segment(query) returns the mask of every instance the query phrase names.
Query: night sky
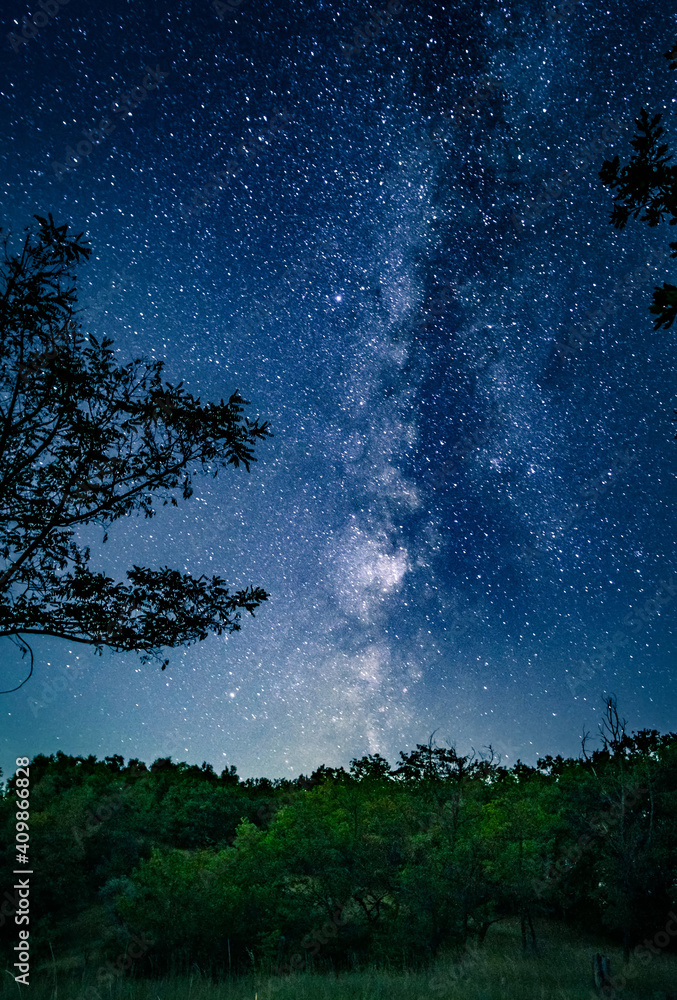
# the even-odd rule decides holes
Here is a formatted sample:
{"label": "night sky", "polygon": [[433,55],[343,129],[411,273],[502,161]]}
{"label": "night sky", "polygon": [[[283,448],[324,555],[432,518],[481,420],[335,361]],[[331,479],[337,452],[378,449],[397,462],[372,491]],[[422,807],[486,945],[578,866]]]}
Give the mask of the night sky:
{"label": "night sky", "polygon": [[[195,496],[147,521],[140,516],[118,520],[104,545],[99,527],[78,534],[92,549],[92,565],[122,580],[133,563],[220,575],[234,588],[262,585],[272,596],[237,633],[172,651],[166,672],[136,657],[51,639],[35,640],[35,674],[21,691],[0,697],[0,767],[11,773],[15,756],[57,752],[208,762],[250,776],[289,777],[377,752],[391,760],[431,736],[464,752],[491,744],[508,766],[549,754],[578,755],[583,726],[596,732],[606,694],[615,694],[629,729],[677,727],[673,635],[677,609],[674,407],[677,396],[674,330],[654,332],[648,308],[654,285],[674,279],[669,228],[631,221],[623,232],[609,224],[612,196],[596,176],[605,157],[628,159],[640,107],[660,113],[675,150],[677,82],[662,54],[677,41],[677,21],[672,4],[506,2],[361,6],[332,2],[129,2],[47,4],[25,43],[10,42],[28,8],[3,0],[0,75],[2,225],[19,240],[35,212],[86,233],[94,253],[78,272],[83,329],[113,338],[121,365],[138,355],[165,360],[164,378],[208,402],[240,392],[276,435],[257,446],[257,464],[195,480]],[[20,683],[27,666],[7,638],[0,645],[0,687]],[[381,25],[360,49],[360,35],[372,16]],[[552,350],[579,331],[565,357]]]}

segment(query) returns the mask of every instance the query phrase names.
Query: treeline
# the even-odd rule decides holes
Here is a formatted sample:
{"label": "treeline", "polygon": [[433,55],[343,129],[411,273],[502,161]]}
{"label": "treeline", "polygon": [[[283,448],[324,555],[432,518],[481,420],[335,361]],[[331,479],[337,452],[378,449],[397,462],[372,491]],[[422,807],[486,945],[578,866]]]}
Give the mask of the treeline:
{"label": "treeline", "polygon": [[[508,917],[520,918],[525,949],[537,944],[538,917],[556,917],[592,934],[603,928],[628,950],[662,929],[677,906],[677,734],[643,730],[628,737],[610,701],[601,748],[575,758],[545,757],[534,768],[519,762],[508,770],[492,754],[462,756],[452,747],[420,744],[394,767],[378,754],[352,760],[349,770],[324,767],[295,780],[239,779],[234,765],[217,775],[208,763],[198,767],[159,758],[149,767],[135,759],[38,755],[30,763],[31,940],[33,960],[67,961],[75,973],[105,955],[119,955],[130,935],[149,943],[134,964],[133,975],[159,975],[197,968],[213,977],[255,969],[354,968],[381,962],[414,965],[432,960],[443,946],[481,943],[492,924]],[[12,777],[0,799],[0,897],[11,901],[0,918],[0,946],[8,959],[17,937],[11,911],[16,777]]]}

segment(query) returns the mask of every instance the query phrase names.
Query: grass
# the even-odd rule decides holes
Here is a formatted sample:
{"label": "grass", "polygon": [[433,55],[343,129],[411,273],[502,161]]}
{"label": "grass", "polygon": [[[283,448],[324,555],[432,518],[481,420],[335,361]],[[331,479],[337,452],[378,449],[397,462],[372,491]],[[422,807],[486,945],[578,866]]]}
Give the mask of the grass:
{"label": "grass", "polygon": [[[596,995],[591,982],[591,955],[598,950],[610,957],[612,976],[623,972],[622,949],[574,937],[570,929],[553,924],[538,926],[539,954],[522,956],[518,923],[507,921],[491,928],[484,947],[471,954],[460,965],[449,955],[442,956],[435,966],[424,972],[381,969],[329,974],[299,972],[288,976],[253,974],[216,984],[195,970],[193,974],[155,980],[138,980],[126,976],[100,989],[101,1000],[592,1000]],[[646,965],[630,964],[638,973],[630,977],[626,986],[614,992],[614,1000],[662,1000],[677,995],[677,957],[659,954]],[[30,1000],[84,1000],[83,980],[45,967],[31,975]],[[18,985],[4,972],[0,997],[15,997]]]}

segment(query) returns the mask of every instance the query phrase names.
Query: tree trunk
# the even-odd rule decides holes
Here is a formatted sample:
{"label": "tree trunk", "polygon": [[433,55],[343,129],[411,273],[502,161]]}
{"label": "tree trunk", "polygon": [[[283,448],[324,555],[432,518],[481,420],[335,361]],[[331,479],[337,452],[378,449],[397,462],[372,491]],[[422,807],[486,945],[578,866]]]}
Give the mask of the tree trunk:
{"label": "tree trunk", "polygon": [[610,986],[610,981],[611,971],[609,958],[598,953],[595,953],[592,958],[593,984],[597,990],[602,991],[605,987]]}
{"label": "tree trunk", "polygon": [[530,911],[527,909],[527,917],[531,935],[533,951],[537,953],[537,942],[533,923]]}

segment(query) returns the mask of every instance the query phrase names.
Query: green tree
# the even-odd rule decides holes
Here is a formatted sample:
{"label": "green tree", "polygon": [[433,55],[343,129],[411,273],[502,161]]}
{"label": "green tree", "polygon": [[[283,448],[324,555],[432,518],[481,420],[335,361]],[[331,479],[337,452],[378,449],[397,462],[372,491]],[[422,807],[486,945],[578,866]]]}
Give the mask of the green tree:
{"label": "green tree", "polygon": [[135,511],[154,517],[153,498],[177,506],[173,491],[181,486],[183,499],[191,497],[196,465],[216,476],[219,467],[244,465],[249,472],[255,443],[271,434],[267,423],[251,422],[242,416],[246,401],[235,391],[227,402],[202,404],[179,385],[162,384],[163,363],[136,359],[121,368],[115,361],[110,340],[83,336],[74,309],[76,303],[74,266],[92,253],[79,235],[67,236],[67,225],[56,227],[50,214],[49,221],[39,217],[37,234],[28,227],[22,253],[10,257],[5,237],[0,300],[0,637],[8,637],[34,659],[26,636],[47,635],[120,651],[138,651],[143,662],[159,658],[161,647],[179,647],[240,628],[240,608],[251,612],[269,597],[260,586],[231,593],[219,576],[195,578],[168,567],[156,569],[133,566],[124,584],[89,568],[90,550],[74,543],[74,532],[80,525],[99,524],[106,531],[114,521]]}
{"label": "green tree", "polygon": [[538,896],[538,881],[543,875],[547,853],[551,848],[558,823],[556,790],[540,772],[523,766],[516,766],[509,780],[503,782],[493,800],[484,806],[481,831],[484,850],[483,868],[486,881],[492,888],[490,895],[493,905],[487,918],[489,923],[498,917],[509,915],[519,916],[523,951],[527,951],[528,929],[532,947],[536,950],[537,944],[533,918]]}
{"label": "green tree", "polygon": [[350,763],[350,773],[356,781],[361,781],[365,780],[374,781],[387,781],[390,777],[390,766],[387,760],[377,753],[373,755],[366,755],[359,759],[353,758]]}

